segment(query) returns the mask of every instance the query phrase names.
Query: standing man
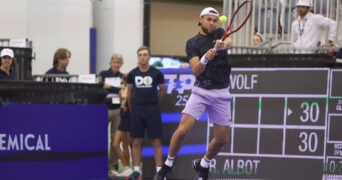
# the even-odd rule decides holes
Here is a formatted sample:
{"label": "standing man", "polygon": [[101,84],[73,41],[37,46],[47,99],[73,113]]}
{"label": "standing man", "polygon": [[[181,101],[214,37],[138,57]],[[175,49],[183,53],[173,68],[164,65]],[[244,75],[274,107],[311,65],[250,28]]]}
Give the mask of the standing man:
{"label": "standing man", "polygon": [[161,115],[159,107],[159,101],[164,96],[166,91],[164,81],[164,76],[161,71],[149,65],[150,55],[150,48],[143,46],[137,49],[138,61],[138,66],[129,72],[127,77],[128,89],[128,103],[131,113],[130,134],[132,138],[132,142],[133,172],[130,176],[131,179],[135,180],[139,178],[141,174],[141,167],[140,167],[142,155],[142,146],[146,130],[147,136],[151,142],[154,149],[154,156],[157,172],[161,167],[163,159],[161,139],[162,132]]}
{"label": "standing man", "polygon": [[297,19],[293,21],[291,28],[291,41],[296,48],[316,48],[320,45],[321,27],[328,27],[329,31],[328,42],[325,43],[328,48],[333,46],[336,35],[337,23],[333,20],[329,18],[323,16],[319,14],[313,14],[311,11],[312,4],[312,0],[298,0],[296,4],[297,11],[298,15],[299,15]]}
{"label": "standing man", "polygon": [[110,59],[109,64],[110,68],[99,73],[102,79],[103,87],[107,92],[107,94],[105,102],[108,107],[108,121],[110,128],[110,140],[108,162],[109,176],[113,175],[118,174],[118,157],[116,151],[112,145],[114,140],[115,135],[121,120],[120,111],[121,106],[119,93],[121,89],[121,83],[123,75],[124,74],[119,71],[123,64],[123,59],[122,55],[118,54],[113,54]]}
{"label": "standing man", "polygon": [[200,32],[187,41],[186,48],[187,57],[191,66],[193,74],[197,77],[192,89],[192,93],[185,106],[179,126],[173,134],[171,141],[167,159],[163,165],[161,170],[154,176],[154,180],[162,180],[171,172],[175,158],[186,137],[196,122],[207,109],[210,123],[213,123],[215,137],[210,142],[207,152],[202,159],[197,159],[192,162],[192,166],[197,173],[198,177],[204,180],[208,179],[209,169],[210,162],[218,153],[227,142],[229,138],[231,121],[231,108],[230,110],[231,99],[229,91],[229,77],[231,72],[231,68],[228,59],[227,48],[231,47],[232,42],[229,37],[222,41],[219,40],[224,33],[223,29],[218,27],[218,23],[219,15],[218,11],[211,7],[206,7],[200,14],[199,20]]}
{"label": "standing man", "polygon": [[6,48],[4,48],[1,52],[0,59],[1,57],[0,66],[0,80],[17,80],[17,75],[14,69],[13,69],[15,61],[14,57],[14,53],[12,49]]}

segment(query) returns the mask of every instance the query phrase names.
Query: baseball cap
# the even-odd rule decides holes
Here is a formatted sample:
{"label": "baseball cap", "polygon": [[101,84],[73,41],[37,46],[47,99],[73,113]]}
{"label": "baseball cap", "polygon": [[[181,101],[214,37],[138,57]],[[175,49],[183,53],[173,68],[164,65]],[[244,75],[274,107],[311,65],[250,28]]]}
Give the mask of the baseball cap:
{"label": "baseball cap", "polygon": [[[207,7],[205,8],[201,11],[200,16],[201,17],[205,15],[211,15],[216,17],[219,18],[219,14],[217,10],[211,7]],[[200,22],[197,24],[200,25]]]}
{"label": "baseball cap", "polygon": [[311,0],[298,0],[296,4],[296,6],[300,6],[311,7],[312,3]]}
{"label": "baseball cap", "polygon": [[14,58],[14,54],[13,50],[8,48],[4,48],[1,52],[0,57],[8,56],[12,58]]}
{"label": "baseball cap", "polygon": [[201,17],[205,15],[209,15],[216,16],[218,18],[219,18],[219,14],[217,10],[211,7],[207,7],[205,8],[201,11],[200,16]]}

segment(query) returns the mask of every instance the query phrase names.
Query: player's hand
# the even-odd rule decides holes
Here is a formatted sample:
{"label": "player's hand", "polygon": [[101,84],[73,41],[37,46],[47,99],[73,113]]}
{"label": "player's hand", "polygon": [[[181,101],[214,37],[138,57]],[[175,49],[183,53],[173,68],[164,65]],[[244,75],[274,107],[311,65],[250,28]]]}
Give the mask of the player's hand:
{"label": "player's hand", "polygon": [[216,54],[216,50],[213,48],[211,49],[210,49],[206,52],[205,57],[207,60],[212,60],[214,58]]}
{"label": "player's hand", "polygon": [[215,50],[218,51],[222,50],[226,50],[226,45],[225,41],[217,40],[216,41],[214,47]]}

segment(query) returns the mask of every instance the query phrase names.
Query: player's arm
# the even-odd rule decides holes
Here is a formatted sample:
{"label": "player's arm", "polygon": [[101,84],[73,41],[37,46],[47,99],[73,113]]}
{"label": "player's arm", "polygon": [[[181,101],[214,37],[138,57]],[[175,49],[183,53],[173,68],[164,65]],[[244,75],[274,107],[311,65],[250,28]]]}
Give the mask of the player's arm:
{"label": "player's arm", "polygon": [[317,23],[319,23],[319,26],[324,27],[328,27],[329,32],[328,37],[328,43],[327,41],[326,46],[331,47],[334,45],[334,41],[336,36],[337,30],[337,24],[334,20],[324,16],[320,14],[315,14],[314,19],[315,17],[314,21]]}
{"label": "player's arm", "polygon": [[216,51],[213,47],[212,49],[210,49],[201,57],[196,56],[190,59],[189,63],[192,68],[192,71],[193,73],[196,77],[200,75],[205,69],[206,64],[215,57],[216,53]]}
{"label": "player's arm", "polygon": [[133,91],[133,84],[127,84],[127,97],[128,109],[132,110],[130,109],[132,109],[132,105]]}

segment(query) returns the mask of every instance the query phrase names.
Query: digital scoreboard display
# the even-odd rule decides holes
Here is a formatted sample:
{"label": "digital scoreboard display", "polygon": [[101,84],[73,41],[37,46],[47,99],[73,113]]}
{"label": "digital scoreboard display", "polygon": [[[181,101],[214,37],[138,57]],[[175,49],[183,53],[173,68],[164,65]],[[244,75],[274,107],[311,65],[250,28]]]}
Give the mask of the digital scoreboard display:
{"label": "digital scoreboard display", "polygon": [[[308,179],[312,180],[321,179],[342,179],[342,69],[316,68],[232,68],[230,91],[232,98],[232,121],[230,141],[211,162],[209,179]],[[171,135],[180,122],[181,112],[191,93],[191,88],[195,79],[190,69],[186,70],[163,70],[166,79],[167,95],[162,106],[163,130],[163,152],[166,158]],[[175,170],[168,179],[196,179],[196,174],[192,171],[191,160],[195,158],[201,158],[204,154],[209,143],[213,136],[213,125],[207,123],[206,113],[194,127],[188,136],[175,161]],[[144,164],[153,163],[153,156],[145,152]],[[155,172],[149,168],[145,168],[145,177],[151,177]]]}
{"label": "digital scoreboard display", "polygon": [[[211,163],[211,178],[225,178],[229,177],[249,179],[307,179],[342,178],[342,70],[332,70],[323,68],[317,69],[280,69],[267,68],[263,69],[234,69],[231,76],[232,112],[231,141]],[[209,140],[213,135],[213,128],[209,123]]]}

